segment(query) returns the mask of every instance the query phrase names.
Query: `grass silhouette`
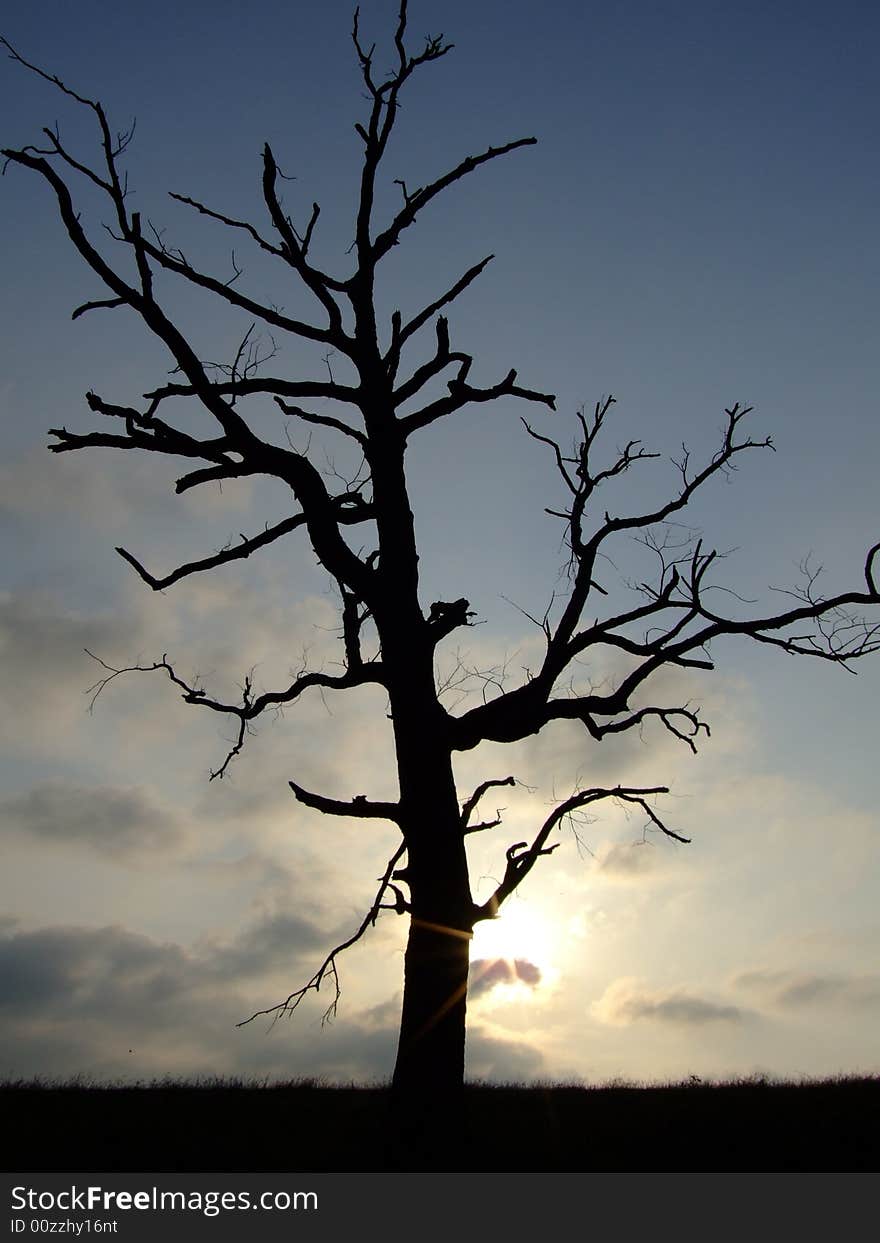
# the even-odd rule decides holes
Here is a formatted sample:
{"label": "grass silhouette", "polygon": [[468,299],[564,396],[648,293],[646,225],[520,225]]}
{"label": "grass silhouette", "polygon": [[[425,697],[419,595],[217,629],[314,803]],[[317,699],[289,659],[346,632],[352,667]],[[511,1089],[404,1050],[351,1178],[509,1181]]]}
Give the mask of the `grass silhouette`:
{"label": "grass silhouette", "polygon": [[[880,1076],[844,1076],[821,1080],[782,1081],[758,1077],[706,1083],[693,1076],[686,1081],[656,1085],[616,1081],[602,1086],[548,1083],[535,1085],[470,1083],[466,1086],[463,1134],[442,1168],[452,1172],[875,1172],[880,1170]],[[219,1078],[103,1084],[85,1080],[11,1080],[1,1083],[6,1171],[305,1172],[379,1172],[387,1169],[384,1138],[388,1093],[386,1085],[332,1085],[313,1079],[284,1082]]]}

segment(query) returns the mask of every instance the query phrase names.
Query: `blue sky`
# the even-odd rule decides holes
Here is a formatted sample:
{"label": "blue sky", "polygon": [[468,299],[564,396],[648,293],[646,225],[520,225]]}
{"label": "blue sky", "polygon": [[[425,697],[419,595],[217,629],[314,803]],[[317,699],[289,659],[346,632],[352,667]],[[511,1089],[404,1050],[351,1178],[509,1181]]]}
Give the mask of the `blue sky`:
{"label": "blue sky", "polygon": [[[73,307],[100,292],[67,243],[42,184],[13,167],[0,184],[5,294],[0,302],[4,692],[3,823],[9,850],[0,969],[9,976],[0,1073],[313,1073],[365,1079],[391,1071],[401,932],[392,921],[351,957],[342,1012],[332,1032],[320,1031],[320,1004],[271,1036],[232,1023],[306,977],[332,936],[353,927],[389,851],[359,825],[334,830],[291,806],[286,780],[302,771],[345,793],[356,778],[394,794],[381,704],[365,696],[330,717],[320,703],[261,730],[224,783],[204,783],[225,736],[158,684],[115,684],[89,717],[83,692],[95,677],[83,646],[123,661],[173,650],[184,665],[231,687],[256,663],[267,684],[300,658],[332,659],[333,602],[305,547],[293,543],[155,598],[111,550],[119,542],[162,571],[284,514],[284,496],[249,485],[175,499],[163,463],[44,451],[48,426],[86,427],[85,390],[125,403],[164,380],[169,363],[132,320],[104,312],[69,321]],[[824,567],[827,593],[857,585],[877,531],[878,11],[870,5],[637,3],[623,4],[414,3],[410,35],[444,31],[456,50],[412,81],[389,157],[380,211],[398,206],[397,176],[418,186],[470,153],[529,134],[540,141],[475,173],[434,204],[388,260],[380,306],[414,311],[487,253],[497,258],[450,313],[451,342],[475,355],[475,376],[490,384],[515,365],[523,384],[557,393],[558,413],[526,412],[546,432],[568,439],[575,409],[613,391],[619,402],[607,449],[636,436],[669,458],[685,440],[697,460],[714,452],[727,404],[752,403],[754,435],[772,434],[779,452],[750,455],[730,482],[717,481],[688,519],[729,556],[722,580],[745,595],[774,602],[767,585],[792,586],[805,554]],[[493,769],[516,772],[537,791],[508,805],[510,841],[580,776],[674,784],[668,813],[695,844],[638,846],[642,825],[609,812],[552,856],[483,954],[529,957],[541,976],[475,990],[469,1051],[471,1074],[605,1077],[876,1069],[878,824],[873,786],[880,662],[846,672],[734,641],[716,652],[719,671],[690,688],[714,729],[696,760],[656,735],[595,751],[563,727],[513,753],[462,757],[462,787]],[[349,6],[160,4],[149,7],[36,3],[13,15],[3,32],[23,55],[103,102],[118,129],[138,121],[126,164],[139,209],[204,266],[229,272],[229,238],[165,196],[166,188],[259,221],[259,151],[267,138],[287,174],[286,205],[304,223],[314,198],[323,206],[315,253],[347,275],[364,93],[349,40]],[[542,613],[564,561],[558,525],[542,511],[560,501],[551,465],[524,433],[510,401],[426,430],[410,456],[426,601],[468,596],[484,624],[465,637],[474,662],[526,664],[535,634],[512,603]],[[58,119],[63,137],[83,155],[93,149],[87,119],[49,87],[3,59],[0,83],[2,145],[21,146]],[[166,297],[206,358],[229,358],[248,324],[169,284]],[[293,309],[307,304],[236,242],[247,282]],[[326,374],[321,352],[282,342],[277,365],[303,379]],[[615,499],[675,488],[675,468],[657,461]],[[394,4],[363,4],[364,35],[390,48]],[[623,540],[613,553],[620,574],[636,573],[640,550]],[[507,836],[474,863],[477,878],[497,868]],[[101,207],[83,194],[83,213],[100,235]]]}

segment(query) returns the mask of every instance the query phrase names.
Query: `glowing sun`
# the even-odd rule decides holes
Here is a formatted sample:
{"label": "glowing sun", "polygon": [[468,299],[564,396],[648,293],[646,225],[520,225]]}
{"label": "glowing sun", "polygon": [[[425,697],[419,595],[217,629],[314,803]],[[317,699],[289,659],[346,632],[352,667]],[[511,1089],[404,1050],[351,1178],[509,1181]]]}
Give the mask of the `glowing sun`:
{"label": "glowing sun", "polygon": [[483,972],[487,985],[490,981],[522,993],[533,994],[536,988],[551,983],[558,973],[554,964],[554,942],[552,924],[535,908],[520,901],[504,907],[495,919],[483,921],[476,925],[471,948],[471,963],[480,965],[475,982],[479,988],[479,973]]}

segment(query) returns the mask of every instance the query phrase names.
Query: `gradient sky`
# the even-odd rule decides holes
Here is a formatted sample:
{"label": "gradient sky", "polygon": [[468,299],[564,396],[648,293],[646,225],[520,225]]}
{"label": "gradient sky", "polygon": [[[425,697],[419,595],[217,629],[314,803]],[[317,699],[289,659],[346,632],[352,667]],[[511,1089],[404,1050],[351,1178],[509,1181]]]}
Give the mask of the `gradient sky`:
{"label": "gradient sky", "polygon": [[[546,3],[417,0],[411,7],[411,42],[443,29],[456,51],[412,80],[386,166],[381,212],[397,207],[396,176],[415,187],[488,146],[534,133],[540,143],[488,165],[436,201],[387,262],[380,307],[414,312],[486,253],[498,256],[450,313],[452,345],[474,354],[477,381],[493,383],[515,365],[522,384],[557,393],[558,414],[498,402],[424,431],[410,463],[427,601],[467,596],[484,624],[446,644],[446,658],[519,669],[535,657],[536,633],[516,607],[541,614],[564,564],[559,524],[542,512],[563,500],[549,461],[520,429],[520,413],[567,441],[576,409],[612,391],[619,401],[606,449],[637,436],[665,455],[617,493],[612,509],[675,490],[670,459],[686,441],[697,461],[713,453],[730,403],[753,403],[752,433],[773,436],[779,452],[749,454],[729,481],[715,480],[686,519],[728,557],[717,580],[779,608],[808,553],[828,593],[860,587],[866,549],[879,538],[877,156],[880,13],[869,3]],[[90,427],[85,390],[125,404],[164,381],[169,362],[128,313],[97,312],[70,323],[72,308],[103,293],[69,246],[43,183],[13,167],[0,183],[3,272],[0,385],[5,450],[0,470],[3,881],[0,896],[0,1075],[257,1074],[363,1080],[390,1075],[400,998],[403,923],[390,915],[341,963],[343,998],[336,1024],[322,1029],[320,997],[277,1027],[233,1025],[305,981],[331,945],[357,927],[395,842],[390,828],[325,820],[293,802],[287,780],[343,797],[396,795],[382,697],[320,698],[261,726],[223,782],[207,783],[233,728],[186,706],[157,675],[120,679],[86,712],[96,669],[83,648],[119,664],[168,655],[219,695],[231,694],[253,665],[263,686],[280,684],[306,651],[313,667],[334,659],[335,602],[303,542],[288,542],[155,596],[112,551],[122,543],[159,574],[286,513],[281,486],[251,482],[173,496],[174,462],[96,452],[49,456],[46,429]],[[717,672],[663,683],[670,702],[700,702],[713,731],[695,758],[661,729],[596,744],[564,724],[512,749],[489,745],[458,760],[463,795],[482,778],[513,773],[529,787],[504,792],[505,824],[474,855],[475,894],[486,896],[508,844],[528,835],[574,783],[671,785],[662,814],[692,845],[643,837],[643,823],[608,806],[539,867],[473,952],[487,966],[472,990],[467,1066],[472,1077],[654,1080],[695,1075],[877,1073],[880,1002],[876,769],[880,658],[846,671],[733,640],[714,649]],[[350,5],[158,3],[145,7],[83,1],[21,5],[2,31],[23,55],[102,101],[119,129],[138,119],[126,165],[138,208],[203,267],[229,274],[229,236],[164,195],[174,189],[261,224],[258,153],[267,138],[286,173],[285,203],[300,222],[319,200],[318,261],[347,275],[364,93],[350,43]],[[0,63],[1,145],[34,143],[51,123],[84,158],[95,151],[86,115],[5,58]],[[230,359],[248,322],[164,281],[160,292],[205,359]],[[235,239],[245,283],[293,311],[307,304]],[[322,352],[282,341],[273,368],[300,379],[325,375]],[[390,49],[394,2],[364,0],[364,37]],[[643,550],[621,538],[607,584],[640,572]],[[100,236],[101,208],[84,192],[83,216]],[[280,419],[259,409],[260,427],[280,435]]]}

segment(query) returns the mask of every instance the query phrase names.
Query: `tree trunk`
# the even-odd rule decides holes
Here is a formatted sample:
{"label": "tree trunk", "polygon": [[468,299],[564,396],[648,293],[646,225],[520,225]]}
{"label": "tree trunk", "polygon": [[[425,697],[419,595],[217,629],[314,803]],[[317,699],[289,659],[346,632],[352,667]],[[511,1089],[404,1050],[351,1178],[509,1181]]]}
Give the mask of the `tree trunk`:
{"label": "tree trunk", "polygon": [[402,806],[408,809],[403,825],[408,845],[406,874],[412,910],[404,968],[403,1002],[397,1057],[392,1083],[392,1151],[395,1163],[405,1168],[450,1168],[450,1154],[463,1143],[462,1119],[467,985],[474,910],[450,752],[429,727],[425,730],[423,712],[420,731],[398,731],[398,753]]}
{"label": "tree trunk", "polygon": [[456,1157],[468,1143],[464,1107],[465,1022],[470,935],[469,930],[441,927],[412,916],[405,959],[404,994],[397,1059],[392,1083],[389,1122],[389,1161],[393,1168],[419,1170],[463,1168]]}
{"label": "tree trunk", "polygon": [[466,1004],[471,929],[455,927],[452,918],[441,925],[412,915],[404,966],[404,991],[398,1051],[393,1082],[396,1089],[409,1092],[455,1093],[462,1085],[464,1074]]}
{"label": "tree trunk", "polygon": [[358,364],[364,390],[377,394],[376,404],[364,410],[379,548],[376,572],[381,584],[371,613],[379,635],[394,734],[399,786],[400,827],[408,847],[404,879],[409,889],[411,920],[406,952],[401,1027],[391,1095],[391,1149],[394,1162],[406,1168],[429,1168],[442,1159],[460,1131],[464,1067],[467,980],[474,911],[452,760],[449,720],[438,699],[434,673],[434,654],[437,638],[419,603],[419,560],[404,467],[405,441],[400,435],[385,365],[377,347],[372,288],[366,277],[355,302],[363,355]]}

